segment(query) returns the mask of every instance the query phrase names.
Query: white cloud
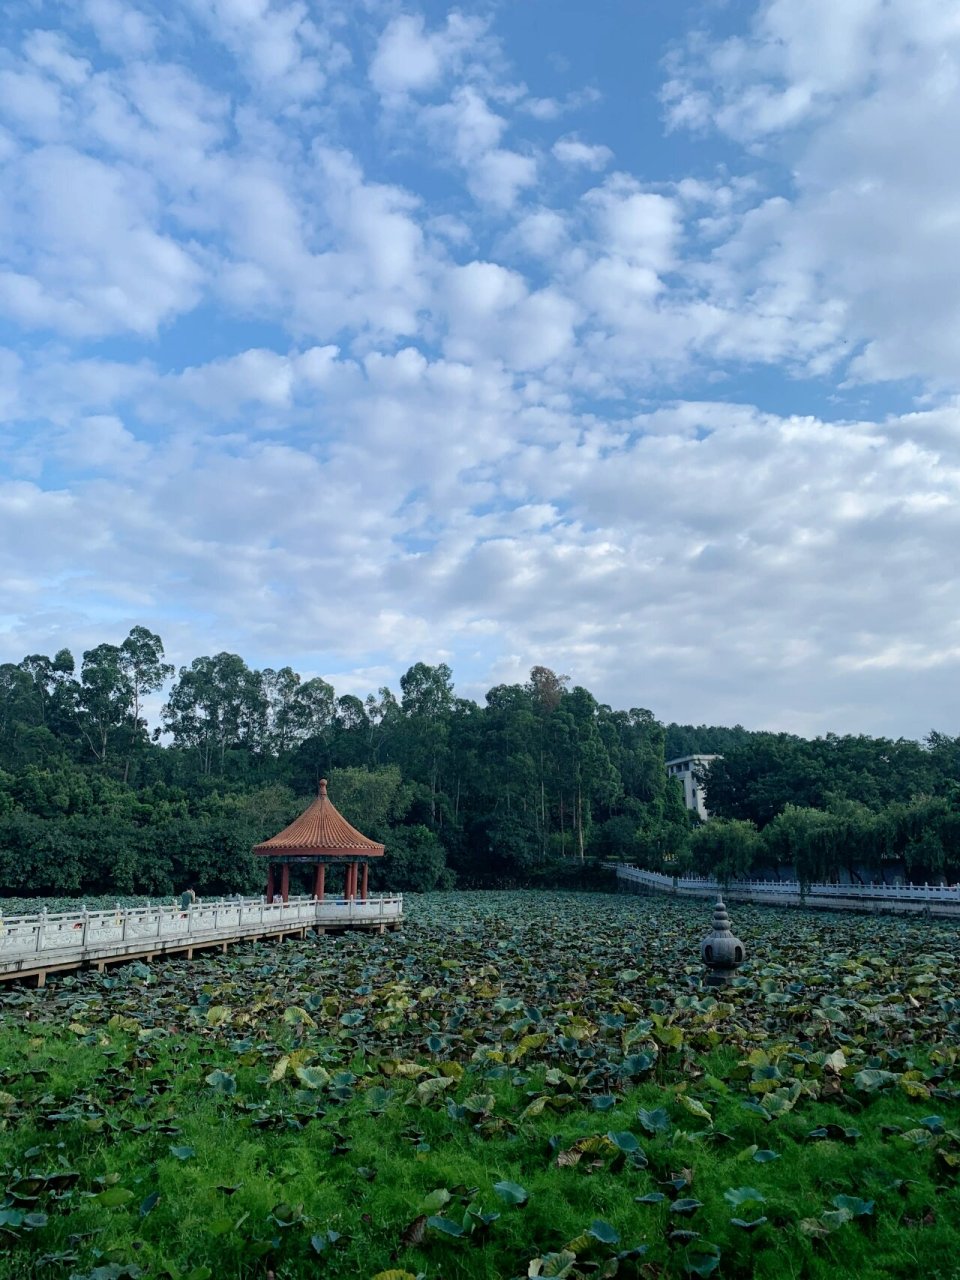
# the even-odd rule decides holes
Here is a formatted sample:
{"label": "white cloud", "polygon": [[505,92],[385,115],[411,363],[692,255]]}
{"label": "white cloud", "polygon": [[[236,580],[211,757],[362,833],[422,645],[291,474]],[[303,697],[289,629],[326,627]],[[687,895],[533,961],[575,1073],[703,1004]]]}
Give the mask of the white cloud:
{"label": "white cloud", "polygon": [[0,294],[13,317],[28,327],[53,327],[79,334],[122,332],[154,333],[163,321],[192,307],[198,299],[202,272],[190,250],[155,228],[151,192],[133,177],[68,147],[51,145],[13,162],[5,206],[0,212],[11,233],[6,247],[7,269],[0,272]]}
{"label": "white cloud", "polygon": [[22,361],[15,351],[0,347],[0,422],[5,421],[15,416],[20,404],[19,389]]}
{"label": "white cloud", "polygon": [[62,105],[59,88],[40,73],[32,71],[2,70],[0,74],[0,109],[10,122],[30,137],[43,140],[56,138],[60,136]]}
{"label": "white cloud", "polygon": [[577,314],[575,305],[555,289],[546,289],[530,293],[521,275],[493,263],[476,261],[450,271],[447,277],[447,313],[450,321],[445,350],[456,359],[500,358],[516,369],[537,369],[560,357],[571,346]]}
{"label": "white cloud", "polygon": [[83,0],[84,14],[91,25],[102,48],[121,57],[130,58],[151,53],[158,37],[155,23],[139,9],[123,0]]}
{"label": "white cloud", "polygon": [[305,102],[316,98],[351,62],[349,51],[326,27],[314,21],[306,4],[298,0],[287,3],[282,0],[189,0],[199,19],[207,24],[213,36],[234,54],[240,66],[258,88],[281,101]]}
{"label": "white cloud", "polygon": [[102,475],[116,473],[125,474],[137,471],[149,461],[150,449],[127,429],[121,420],[112,415],[94,415],[79,419],[70,429],[62,433],[56,448],[59,457],[80,472],[95,472]]}
{"label": "white cloud", "polygon": [[370,68],[370,78],[375,87],[382,92],[393,93],[432,88],[440,80],[443,70],[443,62],[440,36],[426,37],[423,15],[400,15],[391,22],[382,34]]}
{"label": "white cloud", "polygon": [[455,92],[450,101],[440,106],[425,108],[420,117],[427,129],[464,169],[468,189],[477,201],[507,211],[513,206],[522,190],[534,186],[537,180],[537,163],[534,157],[501,147],[499,143],[507,127],[506,119],[491,110],[483,96],[473,86],[463,86]]}
{"label": "white cloud", "polygon": [[90,74],[90,63],[85,59],[77,57],[70,53],[62,36],[52,31],[37,30],[30,33],[24,42],[24,53],[29,61],[66,85],[75,88],[83,84]]}
{"label": "white cloud", "polygon": [[549,208],[540,208],[530,212],[519,219],[512,233],[512,239],[528,252],[545,257],[552,257],[566,244],[570,232],[568,221],[561,213]]}
{"label": "white cloud", "polygon": [[[413,349],[367,356],[361,370],[326,347],[281,355],[261,350],[186,371],[177,380],[155,379],[145,394],[165,402],[184,427],[183,404],[225,421],[250,402],[285,412],[303,435],[300,444],[209,434],[196,422],[188,438],[144,442],[116,417],[84,417],[65,435],[59,463],[77,468],[68,493],[49,495],[32,485],[7,486],[0,498],[0,543],[33,546],[38,583],[55,581],[83,554],[84,590],[141,599],[129,612],[156,607],[175,583],[179,608],[211,610],[241,652],[293,655],[322,651],[338,664],[378,651],[399,665],[430,652],[438,615],[456,653],[475,636],[496,637],[498,652],[541,656],[614,701],[656,682],[660,699],[680,716],[763,722],[774,698],[784,724],[823,729],[854,698],[862,728],[893,729],[896,716],[875,694],[872,675],[953,670],[956,623],[949,590],[960,506],[960,410],[955,406],[875,423],[777,417],[744,405],[681,402],[607,424],[519,393],[501,361],[478,347],[465,360],[429,361]],[[518,343],[517,312],[540,302],[514,274],[477,262],[459,276],[461,318],[491,319]],[[312,590],[318,575],[370,623],[361,647],[335,627]],[[723,685],[703,681],[703,636],[709,636],[709,669],[732,673]],[[319,395],[326,425],[320,454],[313,440]],[[939,707],[921,700],[916,713],[934,722]],[[28,611],[33,597],[20,582],[18,598]],[[822,719],[803,721],[812,698]],[[194,653],[202,648],[203,631],[189,634]],[[10,558],[0,569],[15,579],[18,566]]]}
{"label": "white cloud", "polygon": [[[699,150],[644,153],[642,173],[625,168],[630,145],[578,117],[551,147],[549,122],[586,101],[528,89],[509,66],[510,6],[491,25],[455,12],[432,26],[420,11],[269,0],[195,0],[170,12],[149,1],[83,0],[63,32],[25,31],[4,60],[0,298],[15,338],[0,355],[0,573],[7,607],[2,656],[104,639],[103,626],[144,621],[162,631],[177,660],[226,646],[258,662],[343,673],[344,689],[421,659],[449,659],[470,692],[545,660],[618,705],[651,703],[660,714],[703,720],[917,732],[960,713],[951,693],[960,650],[952,573],[960,506],[960,411],[955,394],[960,256],[957,179],[948,163],[960,89],[960,35],[954,9],[939,0],[798,7],[770,0],[735,38],[699,36],[673,62],[667,107],[674,125],[696,124]],[[911,378],[912,412],[881,388],[891,378]],[[366,620],[362,636],[344,630],[332,597]],[[874,383],[862,411],[848,409],[854,380]],[[722,158],[705,130],[726,135]],[[790,400],[821,412],[790,415]]]}
{"label": "white cloud", "polygon": [[380,36],[369,70],[371,83],[384,98],[427,92],[436,88],[446,76],[460,66],[465,55],[481,43],[486,31],[486,23],[454,11],[448,15],[444,26],[434,31],[427,31],[423,14],[400,14],[389,22]]}
{"label": "white cloud", "polygon": [[587,144],[575,136],[571,135],[558,139],[554,144],[552,150],[553,156],[563,164],[571,166],[580,166],[595,171],[604,169],[613,159],[613,152],[607,147],[601,144]]}
{"label": "white cloud", "polygon": [[540,121],[552,121],[586,106],[595,104],[601,100],[601,94],[592,86],[571,93],[562,99],[551,97],[526,96],[518,103],[519,109]]}
{"label": "white cloud", "polygon": [[675,201],[663,195],[639,190],[633,181],[621,175],[615,175],[603,186],[588,193],[584,199],[595,219],[598,239],[605,249],[619,255],[632,264],[648,267],[654,271],[665,271],[672,265],[681,225]]}
{"label": "white cloud", "polygon": [[667,91],[668,108],[675,125],[713,126],[791,165],[792,184],[784,199],[766,206],[761,217],[748,216],[723,253],[736,267],[730,290],[746,300],[751,292],[785,317],[796,334],[821,333],[813,349],[804,338],[792,353],[788,330],[776,350],[804,358],[817,373],[851,357],[851,377],[865,382],[922,376],[953,387],[960,312],[954,304],[960,285],[960,224],[955,215],[960,187],[954,168],[944,162],[960,111],[960,21],[950,0],[887,3],[877,0],[799,7],[779,0],[760,3],[749,35],[710,45],[695,42]]}

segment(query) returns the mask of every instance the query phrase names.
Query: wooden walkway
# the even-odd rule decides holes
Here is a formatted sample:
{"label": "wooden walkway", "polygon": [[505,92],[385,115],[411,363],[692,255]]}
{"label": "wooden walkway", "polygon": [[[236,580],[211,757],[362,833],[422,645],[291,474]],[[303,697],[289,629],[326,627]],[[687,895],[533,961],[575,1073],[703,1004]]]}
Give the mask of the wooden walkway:
{"label": "wooden walkway", "polygon": [[43,986],[49,973],[92,967],[102,971],[107,965],[134,960],[149,961],[158,956],[181,955],[191,959],[195,951],[206,949],[226,950],[233,943],[267,938],[304,937],[309,930],[322,933],[357,929],[381,933],[399,928],[404,916],[402,894],[349,900],[303,897],[268,904],[261,898],[201,901],[185,909],[173,906],[153,906],[78,913],[43,913],[0,918],[0,981],[31,979]]}

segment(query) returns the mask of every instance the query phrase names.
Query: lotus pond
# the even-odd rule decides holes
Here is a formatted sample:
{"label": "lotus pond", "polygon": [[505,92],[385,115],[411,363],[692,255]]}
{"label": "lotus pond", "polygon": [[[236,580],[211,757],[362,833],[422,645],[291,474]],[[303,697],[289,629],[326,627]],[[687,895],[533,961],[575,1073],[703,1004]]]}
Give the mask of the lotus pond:
{"label": "lotus pond", "polygon": [[189,1280],[358,1276],[365,1280],[542,1277],[960,1277],[960,956],[955,925],[737,907],[733,924],[748,946],[748,962],[728,987],[704,990],[696,947],[711,918],[707,903],[603,895],[478,893],[411,898],[405,931],[382,937],[351,935],[239,947],[228,954],[54,978],[45,989],[8,988],[0,997],[0,1277]]}

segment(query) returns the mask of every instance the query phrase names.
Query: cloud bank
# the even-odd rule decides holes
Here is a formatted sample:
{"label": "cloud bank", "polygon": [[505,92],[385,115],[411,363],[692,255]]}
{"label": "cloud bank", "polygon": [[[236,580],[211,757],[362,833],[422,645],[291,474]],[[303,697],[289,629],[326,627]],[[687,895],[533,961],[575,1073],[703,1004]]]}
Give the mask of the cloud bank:
{"label": "cloud bank", "polygon": [[450,662],[466,695],[550,664],[617,706],[650,705],[663,718],[918,735],[933,726],[957,732],[960,604],[954,569],[959,518],[960,181],[948,159],[960,100],[960,24],[948,3],[868,0],[802,15],[785,0],[758,3],[735,35],[697,28],[651,49],[637,92],[659,101],[663,149],[638,164],[627,132],[603,134],[590,70],[565,55],[566,87],[549,82],[509,15],[261,1],[169,6],[89,0],[73,9],[22,5],[19,32],[0,64],[0,486],[0,659],[120,637],[137,621],[161,632],[175,661],[227,647],[257,664],[290,664],[362,693],[418,660]]}

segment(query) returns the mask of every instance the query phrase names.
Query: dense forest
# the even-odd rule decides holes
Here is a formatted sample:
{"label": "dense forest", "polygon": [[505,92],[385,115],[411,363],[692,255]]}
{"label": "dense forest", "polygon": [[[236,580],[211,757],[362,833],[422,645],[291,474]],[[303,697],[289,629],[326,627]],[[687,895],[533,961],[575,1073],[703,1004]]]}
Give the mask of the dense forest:
{"label": "dense forest", "polygon": [[[545,667],[535,666],[524,684],[494,686],[481,704],[455,696],[450,668],[416,663],[401,678],[397,694],[386,687],[364,698],[339,694],[322,678],[303,679],[290,668],[253,670],[235,653],[200,657],[177,672],[166,662],[160,636],[137,626],[120,645],[101,643],[76,661],[68,650],[0,665],[0,894],[71,894],[107,892],[165,895],[189,886],[202,893],[260,891],[262,874],[249,849],[294,818],[327,775],[332,799],[350,821],[388,846],[373,883],[396,888],[589,882],[599,859],[716,871],[725,876],[794,867],[806,879],[902,864],[921,879],[951,872],[960,864],[960,740],[933,733],[925,743],[857,737],[802,738],[725,727],[663,725],[646,709],[615,710]],[[663,771],[664,759],[696,751],[721,754],[704,777],[711,822],[699,824],[684,810],[680,786]],[[159,722],[151,731],[143,709],[165,695]]]}

